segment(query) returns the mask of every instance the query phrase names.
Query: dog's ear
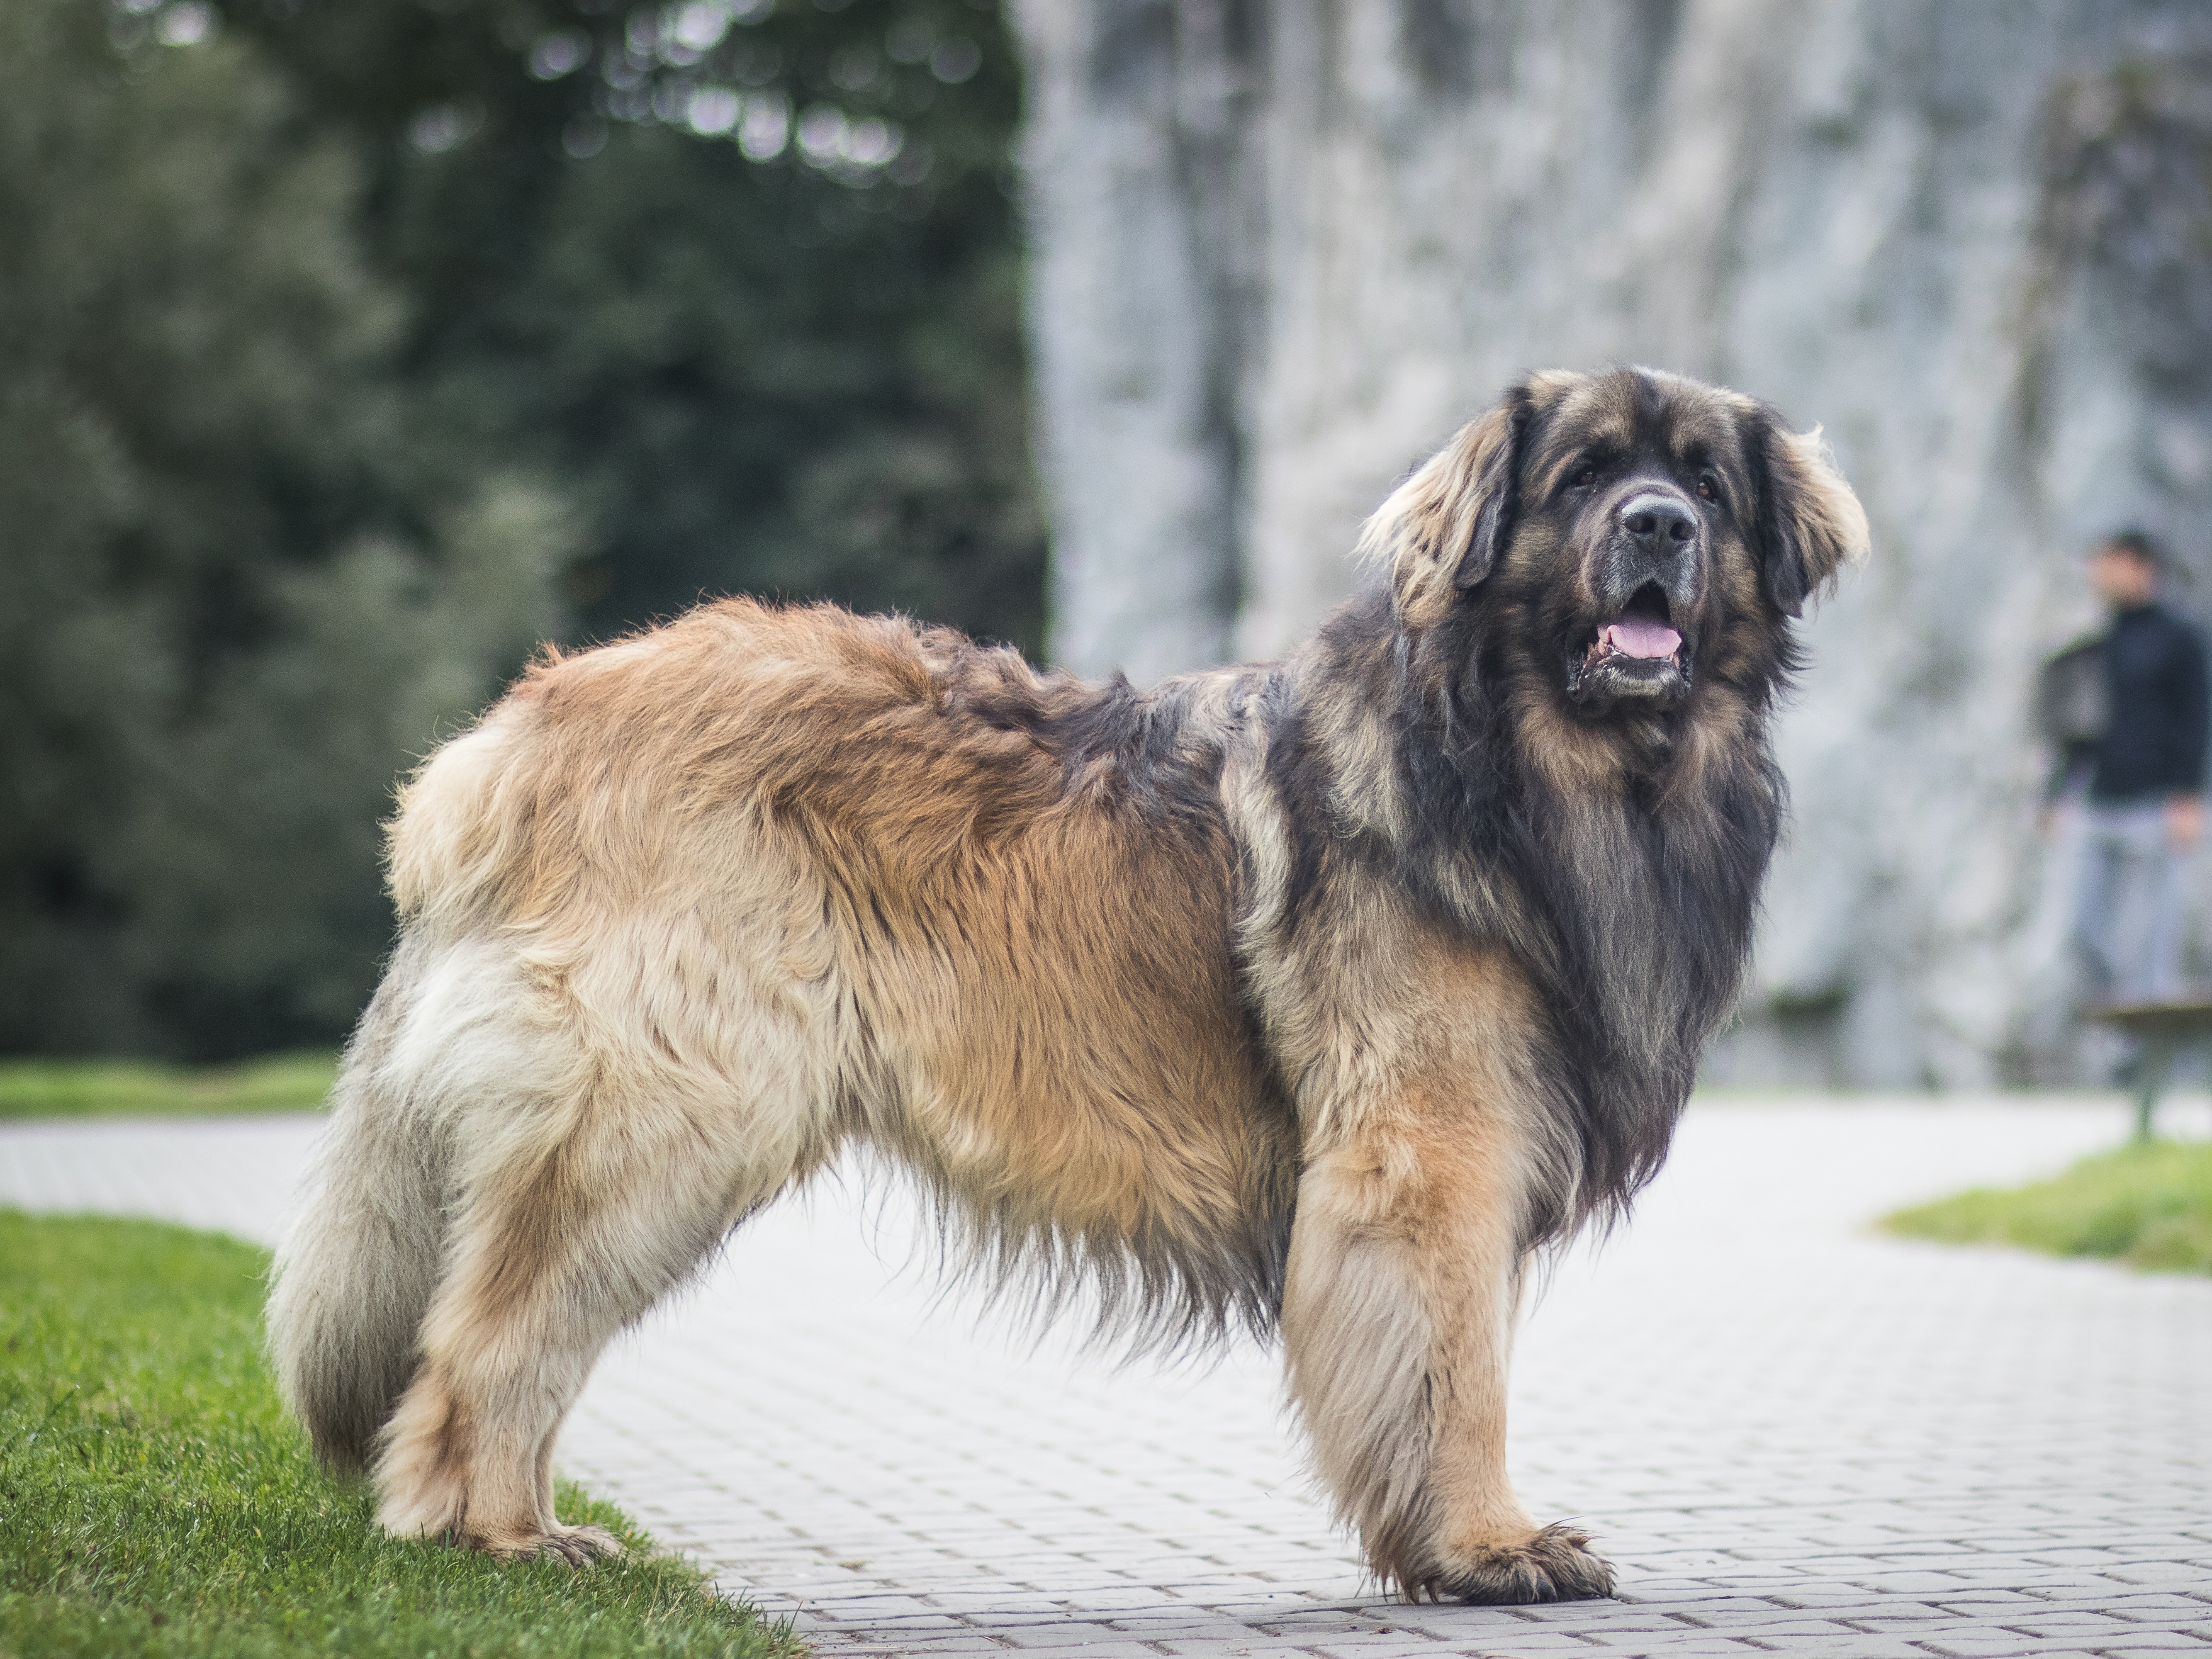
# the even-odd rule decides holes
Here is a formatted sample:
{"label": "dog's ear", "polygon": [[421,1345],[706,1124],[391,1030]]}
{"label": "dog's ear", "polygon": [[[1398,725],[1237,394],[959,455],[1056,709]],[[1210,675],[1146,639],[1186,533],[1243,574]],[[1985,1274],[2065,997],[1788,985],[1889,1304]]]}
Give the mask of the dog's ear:
{"label": "dog's ear", "polygon": [[1760,475],[1761,503],[1757,538],[1762,584],[1769,601],[1785,617],[1801,617],[1807,599],[1830,588],[1844,567],[1867,556],[1870,533],[1863,507],[1837,466],[1818,427],[1807,433],[1793,432],[1778,410],[1762,406],[1754,416],[1753,452]]}
{"label": "dog's ear", "polygon": [[1488,577],[1511,533],[1517,507],[1519,474],[1528,430],[1538,403],[1533,379],[1516,385],[1494,408],[1468,423],[1392,494],[1363,528],[1358,554],[1387,567],[1398,615],[1410,627],[1423,627],[1441,620],[1459,595]]}

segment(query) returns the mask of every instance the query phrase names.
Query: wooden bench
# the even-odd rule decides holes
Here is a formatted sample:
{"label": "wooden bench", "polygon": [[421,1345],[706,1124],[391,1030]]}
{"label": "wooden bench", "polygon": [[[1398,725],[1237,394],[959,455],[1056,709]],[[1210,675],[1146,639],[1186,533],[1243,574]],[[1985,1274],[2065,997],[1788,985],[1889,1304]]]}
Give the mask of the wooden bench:
{"label": "wooden bench", "polygon": [[2212,1043],[2212,1001],[2199,1000],[2099,1006],[2083,1009],[2083,1018],[2134,1036],[2140,1045],[2135,1084],[2136,1102],[2136,1139],[2145,1142],[2152,1138],[2157,1103],[2168,1081],[2174,1060],[2179,1053]]}

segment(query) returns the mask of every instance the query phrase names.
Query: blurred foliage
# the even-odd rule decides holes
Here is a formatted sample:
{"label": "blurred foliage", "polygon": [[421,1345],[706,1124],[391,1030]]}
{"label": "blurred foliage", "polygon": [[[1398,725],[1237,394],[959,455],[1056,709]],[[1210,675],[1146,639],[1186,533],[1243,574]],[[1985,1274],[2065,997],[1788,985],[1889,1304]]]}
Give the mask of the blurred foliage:
{"label": "blurred foliage", "polygon": [[625,9],[577,0],[239,0],[234,21],[289,66],[322,118],[348,123],[374,167],[362,221],[375,258],[410,298],[409,368],[448,430],[551,469],[586,508],[591,543],[569,585],[580,633],[601,637],[732,590],[833,598],[863,608],[901,607],[1033,648],[1042,641],[1042,541],[1029,471],[1017,228],[1008,154],[1020,103],[1016,54],[988,0],[706,0]]}
{"label": "blurred foliage", "polygon": [[2057,1177],[2013,1189],[1978,1189],[1894,1213],[1882,1224],[1893,1232],[1951,1243],[2012,1244],[2061,1255],[2115,1258],[2148,1270],[2212,1273],[2212,1143],[2158,1141],[2132,1146],[2084,1160]]}
{"label": "blurred foliage", "polygon": [[223,1056],[327,1040],[343,1031],[370,988],[390,928],[374,860],[393,775],[488,697],[541,637],[603,637],[719,592],[755,591],[903,608],[1034,648],[1042,634],[1042,544],[1027,465],[1015,217],[1006,186],[1019,79],[999,18],[965,0],[708,0],[624,12],[591,0],[10,0],[0,20],[0,1050]]}
{"label": "blurred foliage", "polygon": [[356,1007],[388,926],[374,872],[378,829],[393,770],[555,623],[554,580],[569,553],[556,501],[520,471],[468,464],[415,430],[398,372],[405,300],[363,259],[352,229],[360,169],[346,145],[301,131],[295,89],[242,41],[117,63],[101,12],[55,0],[18,0],[0,10],[0,1046],[218,1052],[341,1027]]}

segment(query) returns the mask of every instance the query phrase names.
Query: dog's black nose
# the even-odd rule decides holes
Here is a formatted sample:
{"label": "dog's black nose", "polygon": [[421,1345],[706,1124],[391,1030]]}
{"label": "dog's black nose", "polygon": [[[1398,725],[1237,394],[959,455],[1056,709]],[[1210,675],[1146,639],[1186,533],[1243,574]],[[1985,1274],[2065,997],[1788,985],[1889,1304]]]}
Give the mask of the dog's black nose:
{"label": "dog's black nose", "polygon": [[1698,519],[1686,502],[1673,494],[1650,489],[1633,496],[1620,507],[1620,524],[1631,540],[1644,551],[1662,556],[1674,552],[1697,535],[1699,527]]}

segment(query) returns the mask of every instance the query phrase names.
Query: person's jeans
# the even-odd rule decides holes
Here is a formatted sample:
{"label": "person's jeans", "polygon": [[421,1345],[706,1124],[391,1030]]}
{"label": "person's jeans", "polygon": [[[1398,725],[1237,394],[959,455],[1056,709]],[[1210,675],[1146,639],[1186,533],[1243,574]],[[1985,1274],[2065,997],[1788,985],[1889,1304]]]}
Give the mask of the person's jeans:
{"label": "person's jeans", "polygon": [[2163,799],[2140,804],[2084,804],[2081,869],[2076,896],[2075,937],[2087,976],[2087,996],[2091,1002],[2123,1005],[2177,1000],[2181,992],[2182,918],[2180,902],[2180,860],[2167,840]]}

